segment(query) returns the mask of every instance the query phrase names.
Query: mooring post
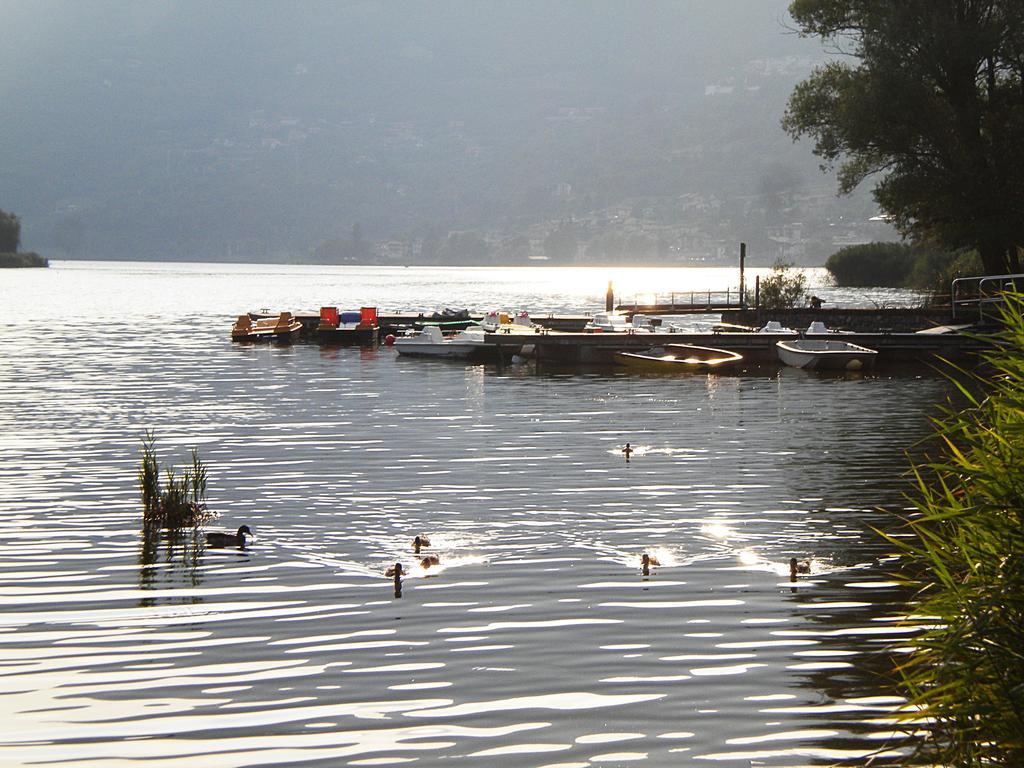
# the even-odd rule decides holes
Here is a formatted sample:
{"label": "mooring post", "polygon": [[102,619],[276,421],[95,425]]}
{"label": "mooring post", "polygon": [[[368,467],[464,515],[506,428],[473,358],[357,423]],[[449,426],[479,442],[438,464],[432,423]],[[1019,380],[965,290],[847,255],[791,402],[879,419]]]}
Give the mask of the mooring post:
{"label": "mooring post", "polygon": [[606,312],[612,312],[614,308],[614,296],[613,285],[612,281],[609,281],[607,290],[606,295]]}
{"label": "mooring post", "polygon": [[740,294],[739,303],[741,309],[746,309],[745,288],[745,269],[746,247],[746,243],[742,242],[740,244],[739,271],[739,286]]}
{"label": "mooring post", "polygon": [[757,310],[759,309],[759,305],[760,275],[755,275],[755,297],[754,309]]}

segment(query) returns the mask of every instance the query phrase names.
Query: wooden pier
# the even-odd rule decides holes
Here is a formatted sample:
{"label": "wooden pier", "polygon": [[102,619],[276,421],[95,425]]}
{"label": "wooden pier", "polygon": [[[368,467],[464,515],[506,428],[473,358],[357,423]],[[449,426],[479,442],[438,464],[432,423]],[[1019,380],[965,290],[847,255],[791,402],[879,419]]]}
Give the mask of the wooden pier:
{"label": "wooden pier", "polygon": [[[518,346],[532,347],[533,355],[538,361],[555,364],[610,364],[617,351],[638,351],[668,344],[686,344],[723,349],[741,354],[750,364],[770,364],[778,362],[775,344],[786,336],[757,333],[540,333],[531,334],[519,333],[502,333],[486,334],[485,341],[507,348]],[[877,350],[879,363],[934,363],[937,358],[955,359],[974,354],[985,348],[984,342],[959,334],[881,333],[856,333],[829,336],[801,334],[804,338],[836,338]]]}
{"label": "wooden pier", "polygon": [[[582,330],[591,317],[587,315],[549,315],[530,316],[539,328],[531,333],[512,326],[500,332],[485,334],[485,341],[496,346],[492,358],[506,361],[516,354],[527,353],[542,364],[561,365],[607,365],[612,363],[615,352],[644,350],[669,344],[686,344],[723,349],[741,354],[750,365],[778,364],[775,342],[792,336],[758,333],[701,332],[669,333],[626,332],[622,333],[589,333]],[[976,354],[986,346],[981,340],[958,333],[923,333],[882,331],[850,333],[826,336],[802,333],[799,337],[839,339],[877,350],[879,364],[923,363],[934,364],[939,357],[953,360]],[[348,337],[336,332],[329,337],[317,332],[320,315],[306,312],[293,315],[303,325],[302,338],[329,344],[375,344],[388,334],[396,334],[428,324],[436,324],[453,331],[483,319],[478,316],[447,322],[422,313],[386,313],[377,315],[378,325],[368,337],[365,329]],[[277,313],[263,312],[249,314],[255,319],[275,317]]]}

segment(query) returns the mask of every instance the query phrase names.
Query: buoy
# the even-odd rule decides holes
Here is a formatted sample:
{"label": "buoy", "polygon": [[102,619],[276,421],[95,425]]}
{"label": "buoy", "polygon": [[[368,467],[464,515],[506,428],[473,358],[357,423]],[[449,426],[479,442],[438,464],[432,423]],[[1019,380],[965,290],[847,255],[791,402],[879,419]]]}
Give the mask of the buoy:
{"label": "buoy", "polygon": [[384,339],[385,346],[393,346],[395,342],[395,336],[392,334],[387,334]]}

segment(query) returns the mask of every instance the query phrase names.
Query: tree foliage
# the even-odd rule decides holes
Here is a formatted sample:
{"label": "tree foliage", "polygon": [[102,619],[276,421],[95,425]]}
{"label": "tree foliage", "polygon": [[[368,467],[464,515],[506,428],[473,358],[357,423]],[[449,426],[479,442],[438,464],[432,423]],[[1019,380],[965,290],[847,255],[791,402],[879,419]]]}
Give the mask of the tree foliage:
{"label": "tree foliage", "polygon": [[878,242],[844,247],[830,256],[825,265],[836,284],[841,287],[901,287],[905,285],[914,267],[914,255],[912,247],[903,243],[887,243]]}
{"label": "tree foliage", "polygon": [[770,275],[760,280],[759,285],[759,307],[769,310],[794,308],[806,297],[807,278],[802,270],[792,270],[792,265],[779,261],[774,264]]}
{"label": "tree foliage", "polygon": [[20,230],[21,226],[19,217],[13,214],[0,209],[0,253],[13,253],[17,252],[20,246]]}
{"label": "tree foliage", "polygon": [[818,68],[793,91],[782,126],[795,138],[810,136],[825,169],[838,165],[840,191],[849,192],[870,176],[877,178],[874,197],[903,233],[950,249],[976,248],[990,274],[1020,270],[1018,247],[1024,245],[1024,5],[1017,0],[794,0],[789,9],[804,36],[817,36],[841,54]]}

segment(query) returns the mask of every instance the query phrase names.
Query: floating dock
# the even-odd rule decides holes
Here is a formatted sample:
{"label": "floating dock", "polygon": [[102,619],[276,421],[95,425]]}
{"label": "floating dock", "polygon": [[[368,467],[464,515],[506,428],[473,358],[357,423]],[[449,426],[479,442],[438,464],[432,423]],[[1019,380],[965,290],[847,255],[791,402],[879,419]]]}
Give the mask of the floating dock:
{"label": "floating dock", "polygon": [[778,364],[776,342],[785,338],[838,339],[879,351],[877,363],[934,363],[937,358],[954,359],[974,354],[985,348],[984,342],[960,334],[890,333],[817,334],[784,335],[753,333],[539,333],[534,334],[512,333],[485,334],[485,340],[501,347],[530,347],[534,358],[542,363],[561,364],[612,364],[615,351],[638,351],[668,344],[685,344],[723,349],[741,354],[746,362],[753,364]]}
{"label": "floating dock", "polygon": [[[956,332],[869,332],[817,334],[803,332],[789,335],[765,333],[695,332],[676,333],[662,332],[582,332],[591,315],[550,315],[530,316],[538,328],[532,332],[512,328],[484,335],[484,341],[495,346],[491,358],[506,361],[515,355],[530,356],[543,365],[611,365],[618,351],[640,351],[669,344],[684,344],[723,349],[740,354],[751,365],[778,365],[776,342],[785,338],[838,339],[878,351],[878,364],[934,364],[939,359],[955,360],[974,355],[987,347],[984,341]],[[484,317],[472,315],[455,319],[423,313],[377,313],[373,310],[373,324],[364,323],[358,327],[341,325],[333,329],[325,329],[323,314],[295,313],[293,317],[302,324],[301,338],[326,344],[348,344],[373,345],[389,334],[398,334],[430,324],[454,331],[479,322]],[[249,313],[253,319],[276,317],[276,313],[264,311]],[[340,313],[340,320],[349,313]]]}

